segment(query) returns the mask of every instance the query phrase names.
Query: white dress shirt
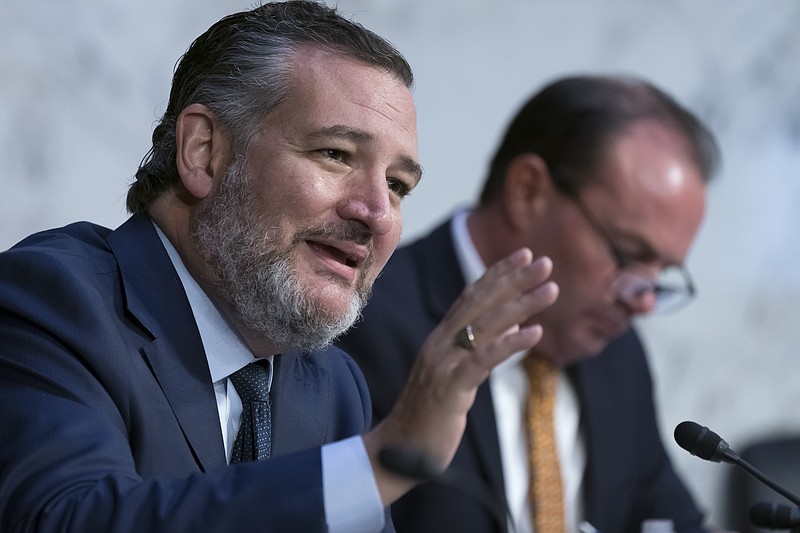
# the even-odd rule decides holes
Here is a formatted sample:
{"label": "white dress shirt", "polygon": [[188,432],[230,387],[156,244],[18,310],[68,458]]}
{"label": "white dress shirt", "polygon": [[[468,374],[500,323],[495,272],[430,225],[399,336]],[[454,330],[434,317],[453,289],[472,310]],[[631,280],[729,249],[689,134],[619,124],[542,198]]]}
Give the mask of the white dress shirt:
{"label": "white dress shirt", "polygon": [[[159,228],[155,226],[158,234],[180,278],[196,321],[206,355],[215,393],[226,458],[229,463],[242,411],[242,401],[228,376],[257,359],[236,332],[231,327],[186,268],[179,254]],[[380,495],[363,441],[359,435],[337,442],[324,445],[321,452],[322,460],[323,494],[326,520],[329,533],[369,533],[382,531],[385,519]],[[273,355],[268,358],[271,365]]]}
{"label": "white dress shirt", "polygon": [[[518,352],[495,368],[490,374],[489,381],[497,427],[506,497],[516,533],[531,533],[533,530],[529,497],[529,467],[526,410],[528,391],[528,379],[521,362],[526,352]],[[582,518],[582,481],[586,460],[585,443],[580,427],[580,410],[576,394],[569,380],[563,378],[563,372],[557,388],[555,411],[555,429],[564,495],[565,531],[575,531]],[[487,268],[480,257],[469,234],[467,220],[470,210],[462,209],[454,215],[451,228],[455,249],[465,281],[469,284],[480,278]]]}

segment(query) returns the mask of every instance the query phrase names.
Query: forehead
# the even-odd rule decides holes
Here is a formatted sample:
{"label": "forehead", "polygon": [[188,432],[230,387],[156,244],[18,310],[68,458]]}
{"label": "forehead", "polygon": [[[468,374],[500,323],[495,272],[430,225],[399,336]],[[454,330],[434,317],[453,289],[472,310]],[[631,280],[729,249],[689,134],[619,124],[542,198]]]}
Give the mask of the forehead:
{"label": "forehead", "polygon": [[394,144],[399,149],[416,159],[417,147],[416,110],[411,92],[398,77],[387,71],[328,50],[305,46],[299,49],[292,60],[289,97],[270,114],[270,118],[293,122],[300,127],[304,125],[326,129],[344,126],[366,132],[381,142]]}
{"label": "forehead", "polygon": [[692,157],[688,141],[673,128],[652,120],[644,120],[634,123],[611,141],[600,165],[600,183],[621,197],[627,192],[643,197],[655,196],[667,199],[687,189],[694,189],[696,185],[704,186],[700,169]]}
{"label": "forehead", "polygon": [[584,187],[585,199],[591,202],[611,227],[619,233],[645,242],[667,261],[677,263],[683,260],[703,217],[705,206],[706,187],[698,166],[691,157],[687,141],[671,128],[649,120],[635,123],[610,143],[598,170],[598,181]]}

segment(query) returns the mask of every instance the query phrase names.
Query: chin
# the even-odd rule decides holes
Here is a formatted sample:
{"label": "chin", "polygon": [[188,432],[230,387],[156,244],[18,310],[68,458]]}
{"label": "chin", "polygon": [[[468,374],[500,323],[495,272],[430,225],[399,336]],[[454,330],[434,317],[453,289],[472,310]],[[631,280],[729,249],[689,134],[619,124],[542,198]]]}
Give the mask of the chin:
{"label": "chin", "polygon": [[322,309],[332,314],[346,312],[350,305],[352,300],[356,298],[354,289],[335,283],[330,283],[322,287],[318,287],[309,291],[315,304]]}
{"label": "chin", "polygon": [[565,346],[562,353],[566,354],[565,358],[570,364],[579,362],[590,359],[599,355],[608,345],[610,341],[609,337],[598,335],[590,334],[585,337],[572,344],[572,346]]}
{"label": "chin", "polygon": [[316,293],[312,298],[313,304],[321,314],[327,317],[334,322],[340,322],[344,321],[349,322],[354,321],[360,314],[362,307],[358,298],[354,290],[337,285],[333,291],[330,286],[323,290]]}
{"label": "chin", "polygon": [[582,352],[582,359],[588,359],[596,356],[603,352],[603,351],[608,345],[611,339],[605,336],[595,338],[592,342],[588,342],[584,348]]}

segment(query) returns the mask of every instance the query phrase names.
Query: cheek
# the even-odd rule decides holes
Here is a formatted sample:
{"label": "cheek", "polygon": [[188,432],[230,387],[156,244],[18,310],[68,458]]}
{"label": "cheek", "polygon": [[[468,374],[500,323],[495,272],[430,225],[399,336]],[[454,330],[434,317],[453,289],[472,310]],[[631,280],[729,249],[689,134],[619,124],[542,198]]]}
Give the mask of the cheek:
{"label": "cheek", "polygon": [[561,250],[557,258],[553,258],[554,266],[553,279],[559,284],[560,290],[558,301],[562,306],[574,308],[581,307],[582,302],[589,302],[602,297],[605,293],[609,278],[613,272],[613,266],[609,258],[600,256],[593,250],[583,249],[573,246]]}

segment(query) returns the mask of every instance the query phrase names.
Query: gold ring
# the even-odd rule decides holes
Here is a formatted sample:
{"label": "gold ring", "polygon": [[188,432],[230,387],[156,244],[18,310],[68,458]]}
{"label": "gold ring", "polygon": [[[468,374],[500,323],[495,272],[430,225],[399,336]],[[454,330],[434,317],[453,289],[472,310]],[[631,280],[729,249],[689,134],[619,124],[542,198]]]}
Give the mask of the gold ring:
{"label": "gold ring", "polygon": [[475,346],[475,338],[471,324],[468,324],[456,334],[454,340],[454,344],[465,349],[470,351],[474,350]]}

